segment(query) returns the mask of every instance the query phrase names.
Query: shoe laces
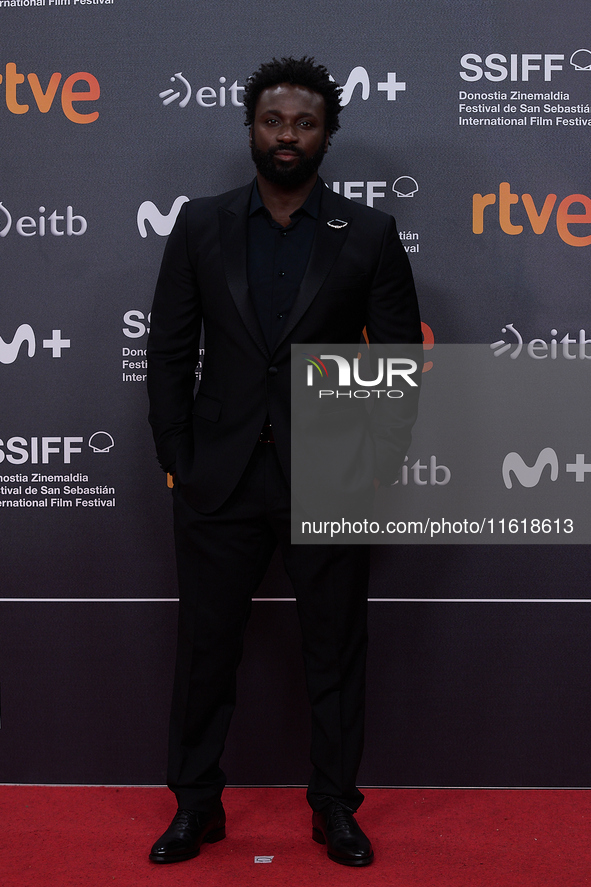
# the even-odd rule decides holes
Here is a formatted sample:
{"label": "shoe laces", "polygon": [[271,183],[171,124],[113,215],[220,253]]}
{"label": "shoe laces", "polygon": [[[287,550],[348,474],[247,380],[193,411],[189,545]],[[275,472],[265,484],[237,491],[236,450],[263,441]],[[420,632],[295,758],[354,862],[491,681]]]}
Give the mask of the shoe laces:
{"label": "shoe laces", "polygon": [[194,824],[195,820],[199,815],[198,811],[196,811],[185,809],[178,809],[173,819],[172,825],[179,826],[186,828]]}
{"label": "shoe laces", "polygon": [[331,822],[334,828],[350,828],[353,818],[353,814],[347,809],[340,804],[335,803],[330,813]]}

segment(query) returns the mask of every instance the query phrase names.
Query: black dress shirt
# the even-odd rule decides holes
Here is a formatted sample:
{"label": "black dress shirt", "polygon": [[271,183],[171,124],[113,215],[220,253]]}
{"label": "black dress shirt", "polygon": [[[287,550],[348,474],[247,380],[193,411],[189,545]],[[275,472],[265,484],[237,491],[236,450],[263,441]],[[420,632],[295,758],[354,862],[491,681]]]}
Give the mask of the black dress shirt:
{"label": "black dress shirt", "polygon": [[248,240],[247,269],[249,290],[268,348],[272,351],[280,336],[296,296],[309,261],[319,210],[323,183],[319,178],[304,204],[290,216],[290,226],[284,227],[275,221],[263,203],[255,180],[251,197],[248,224]]}

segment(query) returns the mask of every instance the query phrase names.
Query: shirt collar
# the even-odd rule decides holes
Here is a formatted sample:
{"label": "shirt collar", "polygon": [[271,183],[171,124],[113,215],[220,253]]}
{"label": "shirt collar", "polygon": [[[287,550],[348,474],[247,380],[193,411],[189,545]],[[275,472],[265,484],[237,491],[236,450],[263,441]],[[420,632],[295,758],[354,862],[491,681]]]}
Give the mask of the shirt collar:
{"label": "shirt collar", "polygon": [[[290,218],[296,217],[304,212],[313,218],[318,220],[322,191],[324,183],[319,176],[314,186],[303,205],[291,214]],[[251,195],[249,211],[250,216],[262,209],[268,212],[261,198],[257,183],[257,179],[255,178]]]}

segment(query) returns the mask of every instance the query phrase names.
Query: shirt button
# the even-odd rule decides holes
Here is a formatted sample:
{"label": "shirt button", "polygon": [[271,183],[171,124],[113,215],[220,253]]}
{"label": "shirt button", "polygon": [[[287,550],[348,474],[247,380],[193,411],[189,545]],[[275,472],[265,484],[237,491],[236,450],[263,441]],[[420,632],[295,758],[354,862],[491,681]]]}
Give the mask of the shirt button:
{"label": "shirt button", "polygon": [[287,235],[287,231],[283,231],[282,233],[281,231],[281,236],[286,237]]}
{"label": "shirt button", "polygon": [[284,271],[280,271],[279,274],[280,278],[281,277],[285,276],[285,272]]}
{"label": "shirt button", "polygon": [[279,313],[275,316],[277,316],[277,319],[281,319],[283,318],[283,314],[281,313]]}

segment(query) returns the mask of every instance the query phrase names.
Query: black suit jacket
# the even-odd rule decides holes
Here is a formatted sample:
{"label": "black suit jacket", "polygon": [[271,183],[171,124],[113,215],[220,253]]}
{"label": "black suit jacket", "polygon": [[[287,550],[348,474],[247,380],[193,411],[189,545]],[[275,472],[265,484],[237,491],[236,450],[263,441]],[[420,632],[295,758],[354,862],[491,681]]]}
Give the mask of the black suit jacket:
{"label": "black suit jacket", "polygon": [[[422,342],[419,314],[410,265],[391,216],[351,201],[324,187],[310,260],[282,336],[271,354],[267,348],[247,287],[247,222],[252,183],[244,187],[215,197],[193,200],[183,205],[167,243],[155,293],[147,352],[151,423],[160,464],[167,471],[176,473],[182,490],[194,507],[206,513],[217,509],[235,488],[250,458],[266,416],[270,417],[280,461],[288,480],[290,475],[290,346],[297,343],[359,343],[365,326],[371,343],[418,343]],[[393,443],[385,438],[376,442],[376,474],[383,481],[393,481],[408,445],[413,417],[405,417],[406,434]],[[195,375],[202,324],[205,348],[199,391],[194,398]],[[338,229],[327,224],[336,218],[348,224]]]}

